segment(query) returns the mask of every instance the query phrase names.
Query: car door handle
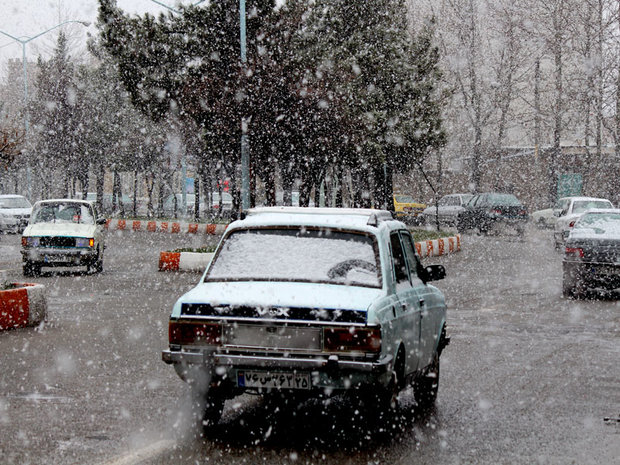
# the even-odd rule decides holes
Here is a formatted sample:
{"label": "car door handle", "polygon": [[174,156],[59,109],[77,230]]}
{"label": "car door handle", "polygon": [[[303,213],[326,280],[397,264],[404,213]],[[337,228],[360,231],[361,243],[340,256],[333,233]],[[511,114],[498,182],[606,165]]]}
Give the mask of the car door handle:
{"label": "car door handle", "polygon": [[419,302],[420,306],[424,306],[425,304],[425,299],[421,297],[420,299],[419,297]]}

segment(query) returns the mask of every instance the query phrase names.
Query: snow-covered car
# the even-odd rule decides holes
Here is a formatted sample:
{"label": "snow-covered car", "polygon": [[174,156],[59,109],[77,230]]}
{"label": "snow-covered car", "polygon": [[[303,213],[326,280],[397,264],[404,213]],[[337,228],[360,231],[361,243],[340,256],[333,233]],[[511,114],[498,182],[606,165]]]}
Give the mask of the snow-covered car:
{"label": "snow-covered car", "polygon": [[249,210],[246,218],[230,224],[200,282],[175,302],[169,321],[169,349],[163,351],[162,356],[205,402],[203,424],[208,428],[219,422],[225,400],[244,393],[301,398],[350,393],[372,411],[385,412],[395,405],[399,391],[412,384],[418,404],[429,405],[435,401],[438,387],[440,356],[449,339],[446,334],[446,306],[443,292],[428,283],[446,276],[442,265],[422,266],[410,233],[402,222],[394,220],[389,211],[366,209],[263,207]]}
{"label": "snow-covered car", "polygon": [[22,238],[22,244],[23,272],[25,276],[39,275],[42,267],[71,266],[86,266],[88,272],[101,272],[103,268],[104,240],[103,226],[106,220],[98,217],[95,206],[87,201],[68,199],[53,199],[36,202],[33,207],[30,223],[23,233]]}
{"label": "snow-covered car", "polygon": [[591,288],[600,288],[611,289],[620,288],[620,209],[591,209],[585,213],[577,220],[566,241],[563,262],[563,296],[568,297],[580,297]]}
{"label": "snow-covered car", "polygon": [[557,220],[557,212],[560,210],[556,207],[552,208],[537,210],[531,213],[530,218],[533,224],[539,228],[546,229],[553,228]]}
{"label": "snow-covered car", "polygon": [[590,209],[606,209],[613,208],[613,204],[607,199],[601,198],[576,196],[563,198],[558,201],[560,206],[559,210],[556,214],[557,218],[554,228],[554,241],[556,249],[562,248],[571,230],[581,215]]}
{"label": "snow-covered car", "polygon": [[458,215],[464,210],[464,206],[473,196],[472,194],[458,193],[442,196],[437,203],[437,205],[432,205],[426,208],[422,213],[425,224],[435,224],[437,221],[441,224],[456,226],[458,219]]}
{"label": "snow-covered car", "polygon": [[0,195],[0,232],[5,232],[20,233],[26,228],[31,214],[32,206],[26,198],[20,195]]}

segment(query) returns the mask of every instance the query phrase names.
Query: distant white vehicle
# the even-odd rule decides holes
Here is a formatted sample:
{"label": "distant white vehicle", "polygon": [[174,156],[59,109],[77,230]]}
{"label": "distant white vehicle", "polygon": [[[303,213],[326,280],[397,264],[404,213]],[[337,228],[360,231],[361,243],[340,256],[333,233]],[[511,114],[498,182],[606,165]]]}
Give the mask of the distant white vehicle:
{"label": "distant white vehicle", "polygon": [[543,209],[535,211],[530,215],[531,220],[537,227],[542,228],[553,228],[557,221],[557,217],[556,213],[560,210],[556,207],[552,208]]}
{"label": "distant white vehicle", "polygon": [[554,241],[556,249],[560,249],[565,243],[571,230],[579,218],[587,211],[591,209],[605,209],[614,208],[612,203],[608,199],[589,197],[565,197],[558,201],[559,210],[554,214],[558,217],[554,227]]}
{"label": "distant white vehicle", "polygon": [[0,232],[7,232],[20,233],[26,228],[31,214],[32,206],[26,198],[20,195],[0,195]]}
{"label": "distant white vehicle", "polygon": [[432,205],[423,210],[422,215],[426,224],[434,224],[438,218],[440,224],[453,225],[457,224],[458,215],[464,210],[464,205],[472,198],[472,194],[460,193],[445,195],[438,201],[437,206]]}
{"label": "distant white vehicle", "polygon": [[54,199],[41,201],[35,203],[29,225],[24,231],[22,237],[22,244],[23,270],[24,276],[34,276],[39,275],[42,267],[69,266],[86,266],[89,272],[101,272],[103,268],[104,241],[103,226],[106,220],[97,216],[96,208],[91,202],[71,199]]}

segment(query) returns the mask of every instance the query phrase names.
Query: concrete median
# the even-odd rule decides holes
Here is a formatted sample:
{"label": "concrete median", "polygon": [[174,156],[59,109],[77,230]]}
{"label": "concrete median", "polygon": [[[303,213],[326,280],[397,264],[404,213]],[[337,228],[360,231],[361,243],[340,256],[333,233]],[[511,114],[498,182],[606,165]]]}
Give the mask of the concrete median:
{"label": "concrete median", "polygon": [[45,293],[45,288],[42,284],[28,283],[10,283],[0,288],[0,330],[4,330],[32,326],[37,326],[46,318],[47,312],[47,303]]}

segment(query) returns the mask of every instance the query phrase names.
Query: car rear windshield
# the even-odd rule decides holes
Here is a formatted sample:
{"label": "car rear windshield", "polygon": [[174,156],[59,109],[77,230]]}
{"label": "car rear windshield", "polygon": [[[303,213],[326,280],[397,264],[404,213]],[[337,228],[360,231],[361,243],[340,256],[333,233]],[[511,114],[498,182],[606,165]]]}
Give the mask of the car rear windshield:
{"label": "car rear windshield", "polygon": [[87,204],[68,202],[59,202],[47,203],[48,202],[34,206],[31,223],[67,223],[94,224],[94,219]]}
{"label": "car rear windshield", "polygon": [[573,207],[573,213],[582,213],[589,209],[598,208],[602,209],[607,208],[613,208],[611,202],[604,200],[600,201],[588,200],[582,201],[575,201]]}
{"label": "car rear windshield", "polygon": [[393,196],[395,197],[395,198],[398,203],[417,203],[416,200],[412,197],[408,195],[403,195],[397,194]]}
{"label": "car rear windshield", "polygon": [[15,197],[13,198],[0,198],[0,208],[12,209],[13,208],[29,208],[32,206],[27,199],[22,197]]}
{"label": "car rear windshield", "polygon": [[494,205],[517,206],[521,205],[520,201],[512,194],[490,194],[488,200],[490,204]]}
{"label": "car rear windshield", "polygon": [[575,229],[592,229],[599,234],[608,233],[620,234],[620,213],[609,213],[587,213],[581,217],[575,226]]}
{"label": "car rear windshield", "polygon": [[205,281],[285,281],[326,283],[370,287],[381,287],[380,273],[377,259],[378,253],[375,240],[372,236],[332,229],[280,228],[276,229],[252,229],[236,231],[226,238],[209,270]]}

